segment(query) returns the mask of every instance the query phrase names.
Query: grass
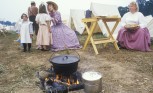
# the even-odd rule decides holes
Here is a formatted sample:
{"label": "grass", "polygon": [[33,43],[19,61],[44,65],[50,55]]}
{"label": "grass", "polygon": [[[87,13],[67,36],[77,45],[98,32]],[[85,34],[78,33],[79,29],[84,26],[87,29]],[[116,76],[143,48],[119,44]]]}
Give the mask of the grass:
{"label": "grass", "polygon": [[[79,50],[77,50],[81,57],[81,61],[79,62],[79,66],[78,71],[83,72],[91,70],[97,71],[103,74],[103,89],[104,93],[153,93],[153,88],[152,90],[153,82],[153,52],[144,52],[127,50],[123,49],[124,50],[116,51],[112,45],[111,43],[108,47],[104,48],[100,47],[103,45],[99,45],[98,48],[100,54],[96,56],[91,45],[88,45],[87,49],[85,51]],[[50,67],[50,64],[48,60],[50,59],[52,53],[50,52],[44,52],[36,50],[35,49],[36,46],[34,42],[33,44],[32,53],[24,53],[17,47],[20,45],[15,43],[14,40],[17,39],[17,35],[14,33],[8,33],[6,38],[5,36],[0,35],[0,93],[42,93],[42,91],[34,84],[37,80],[35,76],[36,71],[39,71],[44,70]],[[82,46],[87,36],[83,34],[83,36],[79,35],[79,37]],[[67,53],[65,52],[67,51],[63,51],[59,52],[57,52],[54,56]],[[104,37],[101,35],[95,35],[94,38],[99,38]],[[80,91],[70,92],[73,93],[84,93],[81,89]],[[72,51],[70,51],[71,54],[75,53]],[[151,46],[152,51],[153,50],[153,46]]]}

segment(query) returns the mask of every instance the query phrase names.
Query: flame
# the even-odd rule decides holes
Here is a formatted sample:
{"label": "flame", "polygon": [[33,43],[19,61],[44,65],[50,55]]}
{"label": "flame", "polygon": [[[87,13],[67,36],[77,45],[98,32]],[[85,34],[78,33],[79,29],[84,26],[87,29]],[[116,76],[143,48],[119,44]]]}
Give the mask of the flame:
{"label": "flame", "polygon": [[76,84],[76,85],[81,83],[77,80],[74,84]]}
{"label": "flame", "polygon": [[69,77],[67,83],[69,85],[71,85]]}
{"label": "flame", "polygon": [[[60,81],[63,79],[65,80],[66,79],[67,83],[66,81],[65,84],[67,84],[69,87],[72,83],[73,84],[77,85],[80,84],[79,80],[73,81],[75,80],[71,77],[68,77],[66,78],[61,75],[56,75],[56,79],[55,77],[54,82],[60,82],[64,83],[64,82]],[[48,78],[44,79],[47,80],[48,80]]]}
{"label": "flame", "polygon": [[48,81],[50,79],[46,78],[45,77],[45,81]]}
{"label": "flame", "polygon": [[79,84],[79,81],[77,79],[76,84]]}
{"label": "flame", "polygon": [[59,75],[56,75],[56,80],[59,80]]}

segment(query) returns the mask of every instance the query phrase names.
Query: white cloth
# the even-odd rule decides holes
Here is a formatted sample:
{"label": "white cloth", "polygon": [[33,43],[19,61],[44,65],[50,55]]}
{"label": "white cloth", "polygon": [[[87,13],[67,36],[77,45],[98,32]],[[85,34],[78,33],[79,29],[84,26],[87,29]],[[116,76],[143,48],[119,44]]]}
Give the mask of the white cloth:
{"label": "white cloth", "polygon": [[[92,12],[94,16],[109,16],[118,15],[116,16],[121,17],[119,11],[118,10],[118,6],[114,5],[105,4],[95,3],[91,3],[90,9]],[[110,35],[109,34],[106,27],[105,26],[102,20],[99,20],[98,22],[98,26],[100,27],[100,31],[102,31],[102,33],[106,36]],[[118,32],[119,31],[121,27],[120,24],[119,24],[115,30],[113,34],[114,38],[117,38]],[[108,26],[109,26],[110,30],[112,30],[116,22],[107,22]],[[98,29],[96,28],[98,31],[99,29],[98,27]]]}
{"label": "white cloth", "polygon": [[21,25],[19,27],[19,31],[18,29],[21,39],[21,43],[32,43],[32,38],[31,40],[30,34],[33,34],[33,30],[32,25],[33,23],[29,21],[24,21],[18,24]]}
{"label": "white cloth", "polygon": [[[74,31],[74,29],[80,33],[81,34],[84,32],[85,28],[85,26],[83,22],[82,21],[83,18],[85,18],[85,11],[83,10],[72,9],[71,11],[70,9],[70,14],[69,27],[71,27]],[[71,25],[74,25],[74,28],[72,28],[73,26]]]}
{"label": "white cloth", "polygon": [[48,14],[42,13],[38,14],[37,14],[36,18],[36,22],[39,22],[37,23],[47,25],[46,21],[50,21],[51,19],[51,18]]}
{"label": "white cloth", "polygon": [[123,27],[127,24],[137,24],[142,28],[148,27],[147,26],[144,15],[142,13],[138,12],[133,13],[129,12],[127,13],[123,16],[123,17],[121,21],[121,24]]}

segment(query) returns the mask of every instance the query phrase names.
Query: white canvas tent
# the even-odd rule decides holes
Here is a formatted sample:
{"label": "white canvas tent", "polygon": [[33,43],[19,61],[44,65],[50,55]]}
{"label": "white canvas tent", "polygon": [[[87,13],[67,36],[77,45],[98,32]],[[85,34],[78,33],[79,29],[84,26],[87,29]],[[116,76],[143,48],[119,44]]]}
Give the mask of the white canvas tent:
{"label": "white canvas tent", "polygon": [[[120,17],[121,17],[119,12],[118,10],[118,6],[116,5],[101,4],[97,3],[91,3],[90,9],[92,12],[93,16],[100,16],[107,15],[105,16],[118,15]],[[85,28],[84,24],[82,23],[82,19],[85,18],[85,10],[75,9],[71,9],[70,12],[69,27],[70,27],[75,30],[79,32],[81,35],[84,32]],[[152,38],[153,36],[153,17],[151,16],[147,16],[145,17],[147,24],[147,26],[150,32]],[[100,30],[101,31],[106,35],[108,34],[106,30],[106,28],[101,20],[98,23],[99,28],[96,27],[96,30]],[[116,39],[119,30],[121,26],[120,24],[119,24],[114,33],[113,35]],[[113,22],[109,23],[108,22],[108,26],[112,29],[115,23]]]}
{"label": "white canvas tent", "polygon": [[152,20],[148,23],[147,27],[149,30],[151,37],[153,37],[153,17]]}
{"label": "white canvas tent", "polygon": [[7,26],[4,28],[8,31],[15,31],[15,27],[13,26]]}
{"label": "white canvas tent", "polygon": [[[118,6],[114,5],[110,5],[95,3],[91,3],[91,4],[90,8],[93,14],[93,16],[107,16],[118,15],[120,18],[120,14],[118,10]],[[101,30],[102,30],[103,34],[107,35],[108,34],[106,30],[106,27],[105,27],[103,22],[100,20],[98,23]],[[118,32],[118,31],[120,27],[119,24],[116,30],[115,30],[113,35],[116,39]],[[108,22],[108,26],[110,27],[111,31],[112,29],[115,24],[114,22],[110,22],[109,24]]]}
{"label": "white canvas tent", "polygon": [[69,27],[77,31],[81,34],[84,32],[85,27],[83,22],[82,21],[83,18],[85,18],[85,11],[84,10],[72,9],[70,11]]}

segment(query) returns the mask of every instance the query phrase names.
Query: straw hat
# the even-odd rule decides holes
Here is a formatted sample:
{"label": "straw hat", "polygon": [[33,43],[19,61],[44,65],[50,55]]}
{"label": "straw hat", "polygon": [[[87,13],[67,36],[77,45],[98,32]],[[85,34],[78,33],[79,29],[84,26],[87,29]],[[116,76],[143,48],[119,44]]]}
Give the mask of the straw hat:
{"label": "straw hat", "polygon": [[56,10],[58,10],[58,6],[55,2],[49,1],[45,2],[49,5],[53,5],[53,8]]}

